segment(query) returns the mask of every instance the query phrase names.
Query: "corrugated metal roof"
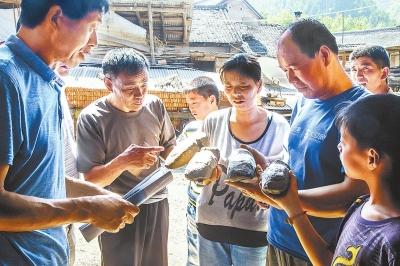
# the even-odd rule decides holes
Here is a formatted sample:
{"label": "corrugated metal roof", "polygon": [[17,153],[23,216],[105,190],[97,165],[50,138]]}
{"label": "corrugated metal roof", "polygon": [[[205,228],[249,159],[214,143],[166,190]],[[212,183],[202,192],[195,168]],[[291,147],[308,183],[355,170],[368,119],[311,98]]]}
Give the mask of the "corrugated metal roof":
{"label": "corrugated metal roof", "polygon": [[181,69],[179,68],[151,68],[150,71],[150,77],[153,79],[157,79],[164,78],[170,76],[176,75],[180,77],[183,80],[190,80],[196,77],[204,75],[207,75],[209,72],[202,71],[194,69],[186,68]]}
{"label": "corrugated metal roof", "polygon": [[190,4],[194,1],[190,0],[150,0],[112,0],[111,3],[112,4],[116,4],[120,3],[125,4],[132,4],[132,5],[141,3],[142,5],[143,3],[147,4],[151,2],[153,4],[175,5],[179,5],[183,3]]}
{"label": "corrugated metal roof", "polygon": [[[211,73],[212,72],[208,72],[189,68],[184,68],[162,67],[151,67],[149,73],[151,79],[157,79],[164,78],[169,76],[176,75],[180,76],[184,80],[189,80],[199,76],[204,75]],[[77,67],[71,70],[69,75],[75,79],[82,78],[98,78],[102,75],[102,71],[100,67],[88,67],[84,66],[82,67]]]}
{"label": "corrugated metal roof", "polygon": [[77,80],[81,78],[89,78],[93,79],[98,78],[100,79],[100,74],[102,73],[101,68],[97,67],[78,67],[71,69],[69,75],[72,78]]}
{"label": "corrugated metal roof", "polygon": [[[179,77],[180,80],[185,83],[197,77],[202,76],[207,76],[212,78],[217,84],[221,89],[223,84],[219,81],[219,77],[217,73],[202,71],[194,69],[187,68],[161,67],[151,67],[150,72],[149,70],[151,84],[157,89],[157,83],[162,82],[169,78],[175,77]],[[104,85],[100,77],[102,76],[102,72],[101,68],[97,67],[88,67],[77,67],[71,70],[69,76],[66,80],[68,87],[85,87],[97,89],[98,88],[104,89]]]}

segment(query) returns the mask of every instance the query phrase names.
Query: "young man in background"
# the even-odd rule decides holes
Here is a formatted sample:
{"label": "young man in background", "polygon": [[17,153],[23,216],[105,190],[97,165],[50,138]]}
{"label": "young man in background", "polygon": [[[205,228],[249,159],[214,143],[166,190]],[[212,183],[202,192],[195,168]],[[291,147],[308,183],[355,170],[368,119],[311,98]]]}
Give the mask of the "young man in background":
{"label": "young man in background", "polygon": [[389,56],[387,52],[384,47],[376,45],[371,46],[362,46],[357,48],[352,52],[350,56],[351,68],[351,75],[353,80],[359,84],[365,86],[371,93],[376,94],[381,94],[394,93],[391,89],[388,84],[388,79],[390,68],[390,63]]}
{"label": "young man in background", "polygon": [[[209,113],[218,110],[219,96],[219,91],[215,82],[210,78],[203,75],[192,80],[185,91],[186,99],[189,109],[195,120],[190,122],[185,126],[177,140],[178,143],[189,137],[192,133],[202,130],[203,121]],[[199,265],[198,258],[198,234],[196,226],[196,212],[197,208],[196,204],[197,198],[202,188],[202,186],[191,181],[188,187],[187,223],[187,233],[188,255],[187,266],[195,266]]]}

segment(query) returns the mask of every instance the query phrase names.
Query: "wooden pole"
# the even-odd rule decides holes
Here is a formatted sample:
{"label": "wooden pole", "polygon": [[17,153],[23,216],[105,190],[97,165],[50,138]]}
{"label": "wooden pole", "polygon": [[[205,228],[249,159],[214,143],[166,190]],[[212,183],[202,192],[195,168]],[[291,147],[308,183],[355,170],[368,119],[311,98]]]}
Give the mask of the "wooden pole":
{"label": "wooden pole", "polygon": [[143,23],[141,18],[140,13],[141,12],[137,11],[137,3],[134,3],[134,9],[136,10],[135,13],[140,27],[143,27]]}
{"label": "wooden pole", "polygon": [[[165,43],[166,39],[166,34],[165,27],[166,27],[164,18],[164,14],[162,11],[160,14],[161,23],[162,31],[162,39]],[[164,8],[164,4],[162,2],[161,7]]]}
{"label": "wooden pole", "polygon": [[[187,13],[185,13],[187,12],[183,13],[183,27],[184,25],[183,29],[184,33],[183,31],[183,43],[186,44],[188,43],[188,32],[187,17]],[[188,9],[186,8],[185,8],[186,10]]]}
{"label": "wooden pole", "polygon": [[150,48],[151,60],[151,64],[155,64],[155,58],[154,37],[153,24],[152,9],[152,5],[151,0],[148,5],[148,9],[149,29],[149,34]]}
{"label": "wooden pole", "polygon": [[[136,11],[145,12],[149,9],[148,8],[147,6],[141,6],[137,5],[136,7],[131,4],[127,5],[117,4],[118,3],[111,5],[112,10],[116,12],[129,12]],[[167,13],[171,13],[176,14],[180,13],[182,14],[187,12],[184,8],[180,8],[172,6],[164,6],[163,8],[161,7],[152,7],[152,11],[156,13],[160,12]]]}
{"label": "wooden pole", "polygon": [[139,11],[134,12],[136,13],[136,18],[137,16],[138,22],[140,27],[143,27],[143,23],[141,18],[140,13]]}

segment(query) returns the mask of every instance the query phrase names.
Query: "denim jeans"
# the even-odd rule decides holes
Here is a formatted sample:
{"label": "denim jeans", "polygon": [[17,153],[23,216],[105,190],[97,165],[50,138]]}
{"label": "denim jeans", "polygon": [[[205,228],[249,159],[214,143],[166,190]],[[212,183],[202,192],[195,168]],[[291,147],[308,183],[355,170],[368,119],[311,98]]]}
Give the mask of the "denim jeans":
{"label": "denim jeans", "polygon": [[198,257],[198,232],[196,226],[196,203],[198,195],[194,192],[189,183],[188,190],[188,196],[187,215],[186,213],[187,219],[187,235],[188,253],[187,266],[199,266]]}
{"label": "denim jeans", "polygon": [[199,242],[199,266],[204,266],[263,266],[267,265],[266,257],[267,255],[267,246],[263,247],[245,247],[236,245],[217,242],[212,241],[205,239],[200,235],[198,236]]}

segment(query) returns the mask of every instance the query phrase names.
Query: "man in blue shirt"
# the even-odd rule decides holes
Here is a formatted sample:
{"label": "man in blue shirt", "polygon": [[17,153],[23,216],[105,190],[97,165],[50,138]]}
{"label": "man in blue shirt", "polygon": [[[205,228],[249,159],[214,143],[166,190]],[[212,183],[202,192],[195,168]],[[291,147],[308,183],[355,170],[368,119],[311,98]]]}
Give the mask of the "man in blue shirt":
{"label": "man in blue shirt", "polygon": [[[289,137],[289,165],[297,179],[299,190],[299,195],[304,209],[312,217],[311,221],[318,232],[327,242],[333,244],[340,223],[339,219],[325,219],[339,217],[357,197],[368,192],[366,184],[361,181],[353,180],[345,176],[339,157],[337,146],[339,142],[339,131],[334,123],[336,112],[348,102],[352,102],[368,94],[363,87],[354,85],[344,70],[338,59],[338,49],[335,38],[323,24],[315,20],[305,19],[294,23],[283,33],[278,42],[278,59],[280,66],[285,72],[288,79],[302,95],[299,99],[294,109],[291,120],[291,131]],[[293,228],[286,222],[287,216],[284,211],[271,207],[269,219],[268,243],[269,241],[268,258],[269,265],[310,265],[306,254],[301,245]],[[276,206],[271,200],[262,194],[258,186],[238,184],[230,184],[237,187],[253,198],[261,202]],[[333,211],[338,215],[333,217],[325,211]],[[302,213],[289,218],[296,219]],[[260,157],[260,153],[254,155]],[[314,217],[325,217],[323,219]]]}
{"label": "man in blue shirt", "polygon": [[[82,58],[88,51],[83,48],[91,41],[96,40],[96,29],[109,5],[107,0],[71,0],[67,1],[23,0],[21,4],[21,27],[16,36],[11,36],[0,47],[0,212],[0,265],[68,265],[68,249],[64,230],[60,225],[77,222],[88,222],[112,232],[117,231],[127,223],[131,223],[139,211],[137,207],[106,191],[89,183],[64,177],[62,135],[62,113],[60,99],[62,83],[52,69],[57,62],[69,62],[78,52]],[[136,150],[141,159],[151,148]]]}

